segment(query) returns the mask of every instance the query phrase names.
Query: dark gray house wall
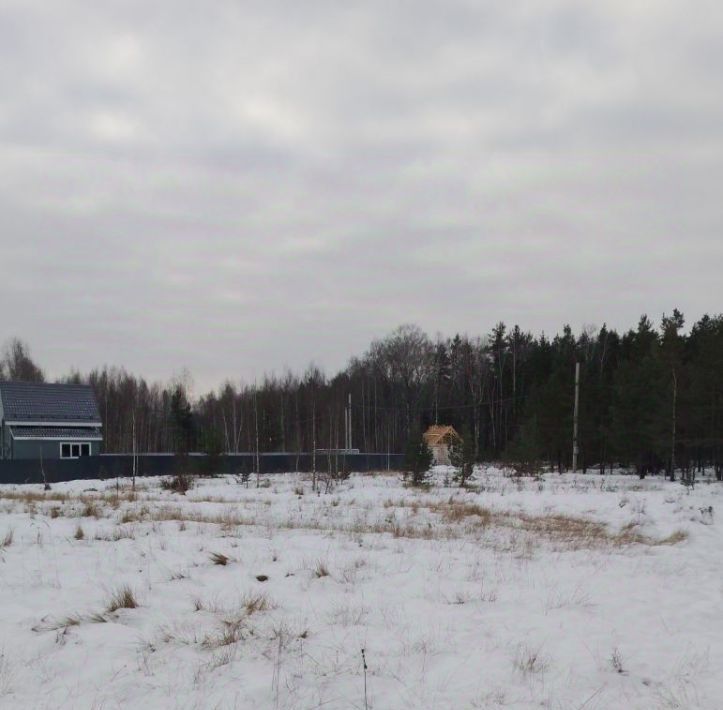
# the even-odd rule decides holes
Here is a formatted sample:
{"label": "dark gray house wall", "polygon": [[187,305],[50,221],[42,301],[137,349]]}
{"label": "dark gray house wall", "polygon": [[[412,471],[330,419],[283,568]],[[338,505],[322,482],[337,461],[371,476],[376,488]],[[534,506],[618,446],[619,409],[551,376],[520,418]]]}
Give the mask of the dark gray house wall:
{"label": "dark gray house wall", "polygon": [[[0,395],[0,460],[10,458],[9,451],[10,450],[6,450],[6,442],[8,441],[6,437],[8,432],[6,432],[6,428],[4,424],[2,398]],[[8,445],[7,449],[9,449]]]}
{"label": "dark gray house wall", "polygon": [[[39,439],[22,439],[20,440],[13,440],[11,447],[12,454],[9,458],[16,460],[36,459],[51,460],[60,458],[60,441]],[[90,444],[90,456],[96,456],[100,454],[100,442],[96,441],[84,442]]]}
{"label": "dark gray house wall", "polygon": [[0,460],[8,459],[12,458],[11,451],[11,441],[9,428],[2,423],[2,418],[0,418]]}

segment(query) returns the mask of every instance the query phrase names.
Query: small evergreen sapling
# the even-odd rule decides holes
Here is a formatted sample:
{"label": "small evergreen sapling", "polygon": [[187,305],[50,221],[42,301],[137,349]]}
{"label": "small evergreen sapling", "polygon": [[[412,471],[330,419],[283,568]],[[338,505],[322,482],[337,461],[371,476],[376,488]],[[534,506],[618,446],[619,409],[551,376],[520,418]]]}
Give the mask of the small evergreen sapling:
{"label": "small evergreen sapling", "polygon": [[428,475],[433,459],[432,451],[422,437],[420,431],[416,430],[410,435],[405,456],[405,460],[407,469],[411,474],[411,481],[413,486],[421,486],[426,485],[429,481]]}
{"label": "small evergreen sapling", "polygon": [[456,469],[452,479],[461,487],[465,487],[474,477],[474,466],[475,462],[474,441],[470,431],[464,431],[462,440],[454,442],[450,447],[449,452],[450,462]]}

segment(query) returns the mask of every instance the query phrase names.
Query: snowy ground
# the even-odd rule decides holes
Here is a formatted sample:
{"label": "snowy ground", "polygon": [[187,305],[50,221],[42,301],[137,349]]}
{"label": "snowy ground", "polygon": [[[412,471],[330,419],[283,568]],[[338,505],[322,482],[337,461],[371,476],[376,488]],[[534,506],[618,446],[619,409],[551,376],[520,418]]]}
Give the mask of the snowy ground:
{"label": "snowy ground", "polygon": [[[0,486],[0,708],[294,708],[366,708],[361,648],[367,649],[367,708],[542,708],[570,710],[681,708],[723,708],[723,536],[719,519],[721,483],[701,481],[690,494],[678,483],[619,476],[547,474],[543,480],[515,480],[492,468],[478,472],[474,492],[446,486],[440,471],[435,486],[423,491],[406,488],[397,475],[354,476],[328,493],[313,494],[309,477],[290,473],[242,486],[232,476],[201,481],[184,496],[161,489],[157,480],[142,480],[134,497],[127,481],[58,483],[47,493],[37,486]],[[130,598],[113,600],[126,587]]]}

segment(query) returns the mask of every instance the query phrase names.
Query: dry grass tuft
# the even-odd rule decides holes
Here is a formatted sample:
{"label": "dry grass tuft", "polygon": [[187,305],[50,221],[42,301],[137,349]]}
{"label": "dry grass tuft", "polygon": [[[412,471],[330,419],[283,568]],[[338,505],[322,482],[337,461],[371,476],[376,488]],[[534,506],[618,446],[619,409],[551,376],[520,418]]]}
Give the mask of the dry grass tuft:
{"label": "dry grass tuft", "polygon": [[587,546],[610,541],[611,537],[607,531],[607,527],[603,524],[595,521],[561,514],[535,516],[522,513],[508,516],[514,526],[522,528],[526,532],[544,537],[552,541],[568,543],[572,546]]}
{"label": "dry grass tuft", "polygon": [[215,553],[211,553],[210,558],[211,562],[215,565],[225,566],[229,563],[230,559],[229,557],[221,553],[213,552]]}
{"label": "dry grass tuft", "polygon": [[69,616],[56,620],[46,620],[47,616],[38,624],[32,627],[32,631],[39,632],[63,630],[73,626],[79,626],[82,622],[82,617],[78,615],[69,615]]}
{"label": "dry grass tuft", "polygon": [[0,542],[0,549],[4,549],[12,545],[14,538],[14,532],[12,528],[11,528],[6,531],[4,538]]}
{"label": "dry grass tuft", "polygon": [[241,598],[241,604],[247,616],[250,616],[258,612],[262,612],[267,611],[273,608],[273,606],[266,594],[258,593],[259,594],[249,593]]}
{"label": "dry grass tuft", "polygon": [[318,560],[314,568],[313,573],[316,578],[321,578],[325,577],[330,576],[330,572],[326,563],[322,560]]}
{"label": "dry grass tuft", "polygon": [[457,523],[464,522],[467,518],[476,517],[475,523],[482,527],[486,527],[492,523],[493,515],[490,510],[479,505],[465,502],[451,501],[430,507],[431,511],[439,513],[444,521],[450,523]]}
{"label": "dry grass tuft", "polygon": [[521,644],[518,648],[513,663],[514,668],[524,676],[528,676],[534,674],[540,674],[545,672],[549,666],[549,660],[543,656],[540,649],[533,649],[525,644]]}
{"label": "dry grass tuft", "polygon": [[563,548],[572,550],[597,548],[606,546],[621,547],[636,544],[653,546],[677,544],[687,539],[688,533],[681,529],[664,538],[656,538],[645,535],[637,531],[635,523],[629,523],[617,533],[612,533],[606,524],[588,519],[560,514],[532,515],[521,513],[496,513],[493,520],[498,524],[510,527],[563,546]]}
{"label": "dry grass tuft", "polygon": [[231,508],[219,514],[206,514],[195,511],[188,511],[176,506],[167,506],[157,507],[151,511],[148,506],[144,505],[138,508],[125,510],[119,522],[123,523],[140,522],[167,522],[171,521],[178,522],[180,529],[186,529],[186,523],[193,522],[203,524],[214,524],[219,525],[225,530],[231,530],[239,526],[256,525],[257,521],[240,516]]}
{"label": "dry grass tuft", "polygon": [[135,539],[135,534],[133,528],[125,528],[121,527],[113,531],[113,533],[111,537],[113,542],[123,539]]}
{"label": "dry grass tuft", "polygon": [[688,537],[688,532],[678,529],[668,536],[663,538],[652,538],[636,531],[637,523],[627,523],[617,535],[611,537],[612,544],[620,547],[635,544],[643,544],[651,546],[673,545],[685,541]]}
{"label": "dry grass tuft", "polygon": [[[94,540],[98,541],[117,542],[123,539],[135,539],[135,531],[129,527],[126,528],[120,527],[113,530],[112,534],[107,534],[95,533]],[[163,545],[162,541],[161,545]]]}
{"label": "dry grass tuft", "polygon": [[679,529],[674,532],[670,535],[664,538],[658,539],[651,544],[658,545],[672,545],[677,544],[684,541],[688,539],[689,535],[687,531]]}
{"label": "dry grass tuft", "polygon": [[215,649],[232,645],[255,633],[248,620],[252,615],[272,609],[273,605],[265,594],[249,594],[240,598],[238,605],[230,609],[224,609],[214,604],[209,605],[205,604],[199,599],[194,600],[194,607],[198,610],[212,611],[221,617],[221,627],[218,633],[206,635],[201,644],[205,649]]}
{"label": "dry grass tuft", "polygon": [[139,607],[135,594],[131,588],[127,585],[122,587],[113,593],[106,607],[106,611],[109,613],[113,613],[122,608],[129,609],[134,609]]}
{"label": "dry grass tuft", "polygon": [[236,619],[229,619],[222,621],[221,633],[207,635],[202,642],[202,646],[207,649],[216,649],[234,644],[244,639],[248,631],[245,617],[241,617]]}
{"label": "dry grass tuft", "polygon": [[60,627],[66,628],[72,626],[78,626],[81,624],[82,620],[80,616],[69,616],[60,621]]}
{"label": "dry grass tuft", "polygon": [[627,674],[625,669],[623,660],[622,655],[618,648],[614,648],[611,655],[610,659],[609,659],[612,669],[619,674]]}
{"label": "dry grass tuft", "polygon": [[32,627],[33,632],[60,631],[65,631],[70,627],[80,626],[83,623],[105,623],[109,620],[101,613],[94,613],[86,616],[82,616],[78,614],[69,615],[59,619],[49,619],[46,617],[38,624]]}
{"label": "dry grass tuft", "polygon": [[102,516],[102,510],[97,501],[93,499],[85,498],[81,498],[81,502],[83,502],[84,506],[80,514],[80,517],[89,517],[98,518]]}
{"label": "dry grass tuft", "polygon": [[65,493],[46,491],[40,492],[21,490],[4,490],[0,492],[0,499],[19,501],[26,503],[34,502],[53,501],[66,501],[69,496]]}

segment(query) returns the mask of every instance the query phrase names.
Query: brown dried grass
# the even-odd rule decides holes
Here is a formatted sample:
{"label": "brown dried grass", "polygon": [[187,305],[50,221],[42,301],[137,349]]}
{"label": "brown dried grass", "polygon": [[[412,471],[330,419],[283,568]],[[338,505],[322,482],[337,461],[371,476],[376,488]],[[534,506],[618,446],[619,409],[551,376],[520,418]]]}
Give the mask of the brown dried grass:
{"label": "brown dried grass", "polygon": [[106,606],[106,613],[113,613],[121,608],[128,609],[134,609],[139,606],[134,592],[130,587],[126,585],[115,591],[111,596]]}

